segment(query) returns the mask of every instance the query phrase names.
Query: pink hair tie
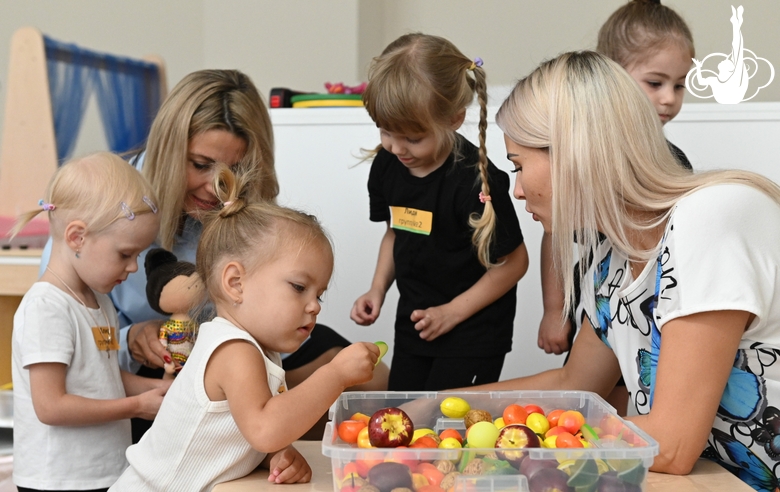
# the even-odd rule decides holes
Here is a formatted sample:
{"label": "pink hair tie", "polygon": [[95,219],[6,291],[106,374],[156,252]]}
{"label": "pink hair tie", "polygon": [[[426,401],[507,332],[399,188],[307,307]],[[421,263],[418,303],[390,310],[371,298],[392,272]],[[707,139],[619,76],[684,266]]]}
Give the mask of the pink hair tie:
{"label": "pink hair tie", "polygon": [[39,207],[40,205],[44,211],[52,211],[56,209],[56,205],[49,203],[45,203],[43,199],[40,199],[38,203]]}
{"label": "pink hair tie", "polygon": [[480,190],[479,197],[480,202],[484,204],[484,203],[488,201],[492,201],[492,199],[490,195],[486,195],[482,193]]}
{"label": "pink hair tie", "polygon": [[227,201],[223,203],[223,207],[227,207],[233,204],[233,201]]}

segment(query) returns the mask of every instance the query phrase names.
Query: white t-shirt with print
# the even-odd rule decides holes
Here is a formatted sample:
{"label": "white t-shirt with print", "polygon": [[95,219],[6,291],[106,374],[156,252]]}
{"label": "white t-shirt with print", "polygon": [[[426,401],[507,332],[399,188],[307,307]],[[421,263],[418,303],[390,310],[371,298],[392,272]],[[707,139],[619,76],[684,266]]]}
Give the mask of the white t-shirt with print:
{"label": "white t-shirt with print", "polygon": [[37,282],[26,293],[14,317],[12,340],[12,373],[14,388],[14,461],[13,480],[16,485],[29,488],[71,490],[106,488],[116,480],[127,466],[125,451],[131,443],[131,428],[129,419],[88,426],[48,426],[39,421],[33,407],[30,389],[29,366],[38,363],[61,363],[67,366],[66,391],[71,394],[93,399],[117,399],[126,397],[121,378],[116,351],[99,350],[92,328],[96,322],[105,327],[106,317],[118,336],[118,322],[115,309],[108,296],[94,293],[101,309],[88,309],[71,296],[48,282]]}

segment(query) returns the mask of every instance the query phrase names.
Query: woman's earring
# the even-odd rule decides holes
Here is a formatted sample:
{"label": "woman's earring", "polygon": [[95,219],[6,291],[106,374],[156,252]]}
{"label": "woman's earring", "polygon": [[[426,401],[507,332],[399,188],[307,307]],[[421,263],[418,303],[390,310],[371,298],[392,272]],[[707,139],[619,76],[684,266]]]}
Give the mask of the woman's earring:
{"label": "woman's earring", "polygon": [[75,256],[78,260],[80,257],[80,249],[78,249],[75,254]]}

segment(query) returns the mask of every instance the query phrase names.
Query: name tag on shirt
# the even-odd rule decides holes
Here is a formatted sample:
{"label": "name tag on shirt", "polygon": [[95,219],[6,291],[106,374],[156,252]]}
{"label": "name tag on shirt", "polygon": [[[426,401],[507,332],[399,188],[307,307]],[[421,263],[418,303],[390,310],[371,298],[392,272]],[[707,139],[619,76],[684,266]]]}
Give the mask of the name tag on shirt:
{"label": "name tag on shirt", "polygon": [[432,220],[433,216],[432,212],[405,207],[390,206],[392,216],[391,227],[395,229],[403,230],[414,233],[426,235],[430,235],[432,227]]}
{"label": "name tag on shirt", "polygon": [[91,329],[96,345],[100,351],[115,351],[120,349],[119,341],[116,335],[116,331],[114,327],[108,327],[103,326],[99,327],[92,327]]}

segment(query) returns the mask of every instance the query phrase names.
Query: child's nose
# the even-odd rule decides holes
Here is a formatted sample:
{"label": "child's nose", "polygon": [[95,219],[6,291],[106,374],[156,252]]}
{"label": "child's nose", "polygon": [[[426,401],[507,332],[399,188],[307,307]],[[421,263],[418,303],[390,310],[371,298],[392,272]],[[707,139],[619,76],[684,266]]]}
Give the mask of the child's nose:
{"label": "child's nose", "polygon": [[317,316],[320,312],[322,308],[322,307],[319,301],[315,299],[315,300],[310,302],[307,306],[307,313],[314,314],[312,315]]}
{"label": "child's nose", "polygon": [[676,96],[674,90],[673,85],[668,87],[664,87],[660,92],[660,101],[662,105],[674,105]]}
{"label": "child's nose", "polygon": [[133,273],[137,271],[138,270],[137,259],[136,259],[129,264],[127,270],[129,273]]}

